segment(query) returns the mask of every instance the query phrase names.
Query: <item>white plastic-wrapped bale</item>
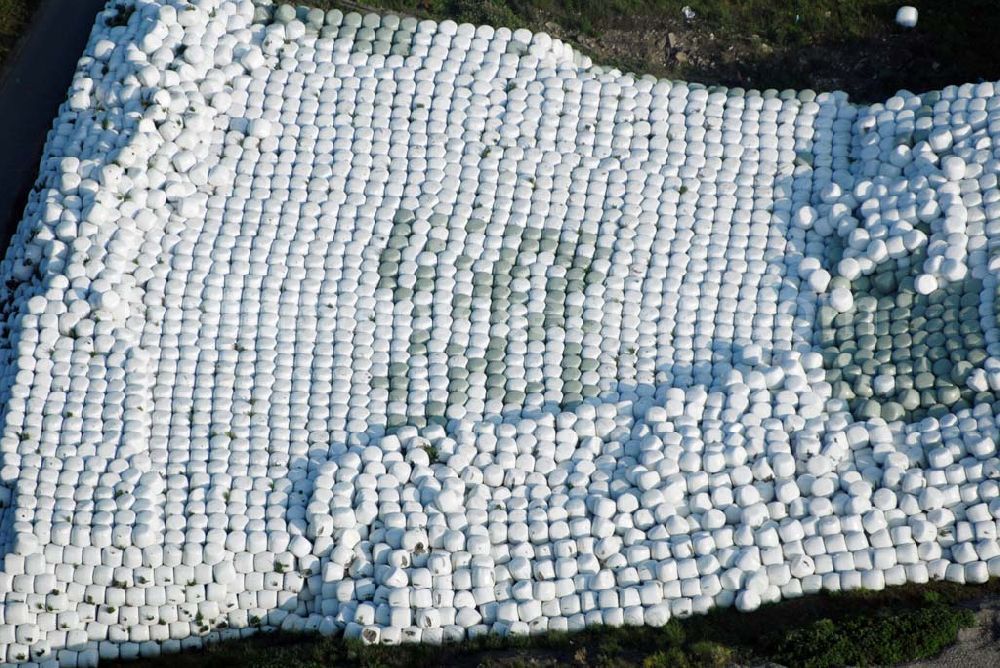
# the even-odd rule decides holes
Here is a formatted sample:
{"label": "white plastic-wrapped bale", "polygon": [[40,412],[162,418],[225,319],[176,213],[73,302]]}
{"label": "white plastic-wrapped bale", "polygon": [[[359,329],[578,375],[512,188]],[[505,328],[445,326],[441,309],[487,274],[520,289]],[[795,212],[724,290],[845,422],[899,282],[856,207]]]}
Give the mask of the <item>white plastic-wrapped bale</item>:
{"label": "white plastic-wrapped bale", "polygon": [[998,314],[997,93],[992,84],[965,85],[856,107],[841,93],[710,88],[603,69],[544,33],[237,0],[126,0],[101,14],[48,141],[39,180],[0,270],[2,401],[0,660],[72,666],[178,650],[267,628],[345,635],[367,643],[446,642],[479,635],[575,630],[592,624],[656,626],[721,605],[748,611],[786,596],[941,579],[974,583],[1000,573],[997,406],[1000,378]]}

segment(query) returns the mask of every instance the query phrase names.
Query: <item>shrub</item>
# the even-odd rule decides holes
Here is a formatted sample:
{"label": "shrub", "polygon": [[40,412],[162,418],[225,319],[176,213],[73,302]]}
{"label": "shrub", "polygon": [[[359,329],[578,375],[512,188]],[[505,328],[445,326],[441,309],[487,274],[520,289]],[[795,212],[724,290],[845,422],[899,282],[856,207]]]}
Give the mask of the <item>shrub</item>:
{"label": "shrub", "polygon": [[642,663],[642,668],[686,668],[690,665],[684,652],[679,647],[673,647],[667,650],[657,652],[646,657]]}
{"label": "shrub", "polygon": [[822,619],[805,627],[791,631],[780,639],[770,657],[778,663],[806,668],[832,668],[845,665],[887,665],[935,655],[954,642],[960,628],[974,624],[976,620],[969,610],[958,610],[938,605],[912,610],[906,610],[889,615],[864,615],[835,623],[829,619]]}
{"label": "shrub", "polygon": [[707,668],[722,668],[733,663],[734,651],[730,648],[714,642],[706,641],[701,641],[693,644],[690,649],[690,654],[697,665]]}

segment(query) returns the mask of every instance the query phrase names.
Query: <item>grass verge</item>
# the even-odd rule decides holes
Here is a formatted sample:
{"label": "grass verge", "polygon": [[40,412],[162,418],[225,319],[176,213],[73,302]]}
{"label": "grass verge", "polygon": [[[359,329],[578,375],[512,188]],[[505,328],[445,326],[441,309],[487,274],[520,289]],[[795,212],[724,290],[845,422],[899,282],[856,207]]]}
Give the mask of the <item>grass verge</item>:
{"label": "grass verge", "polygon": [[732,609],[713,611],[706,615],[673,620],[665,627],[590,628],[576,633],[550,633],[537,636],[510,638],[489,636],[454,645],[363,646],[360,642],[270,632],[235,641],[217,642],[218,634],[209,634],[207,649],[117,665],[137,668],[207,668],[213,666],[245,666],[253,668],[318,668],[330,666],[395,667],[418,665],[478,666],[494,668],[516,668],[522,666],[593,666],[611,668],[721,667],[737,662],[775,662],[789,666],[819,668],[847,665],[885,665],[932,657],[955,642],[959,629],[976,624],[974,614],[958,604],[972,599],[1000,595],[1000,580],[975,587],[941,582],[895,587],[882,592],[856,591],[837,594],[824,593],[776,603],[752,613],[740,613]]}

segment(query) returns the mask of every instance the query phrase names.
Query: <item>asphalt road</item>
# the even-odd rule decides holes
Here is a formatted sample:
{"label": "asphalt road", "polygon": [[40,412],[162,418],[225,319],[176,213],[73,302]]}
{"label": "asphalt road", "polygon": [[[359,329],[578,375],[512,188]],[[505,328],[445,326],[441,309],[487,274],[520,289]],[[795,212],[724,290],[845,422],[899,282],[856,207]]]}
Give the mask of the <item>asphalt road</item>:
{"label": "asphalt road", "polygon": [[0,75],[0,226],[0,253],[5,254],[10,239],[21,217],[28,194],[37,176],[39,162],[47,135],[59,106],[65,98],[79,59],[86,44],[97,13],[104,7],[105,0],[42,0],[24,36],[11,54]]}

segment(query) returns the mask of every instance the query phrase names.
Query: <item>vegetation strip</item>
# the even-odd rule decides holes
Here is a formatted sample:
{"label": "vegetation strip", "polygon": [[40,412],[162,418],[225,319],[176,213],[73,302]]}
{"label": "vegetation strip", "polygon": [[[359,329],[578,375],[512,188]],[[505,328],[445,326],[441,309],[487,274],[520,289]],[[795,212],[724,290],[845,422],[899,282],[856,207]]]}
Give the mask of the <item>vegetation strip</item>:
{"label": "vegetation strip", "polygon": [[675,619],[662,629],[593,627],[579,633],[557,633],[511,638],[486,636],[455,645],[368,646],[356,641],[273,632],[233,641],[210,643],[205,649],[154,659],[106,664],[111,668],[208,668],[214,666],[245,666],[249,668],[322,668],[330,666],[397,667],[417,665],[498,668],[538,667],[675,668],[715,668],[735,663],[757,665],[771,662],[791,667],[814,668],[887,665],[933,657],[955,642],[959,629],[975,625],[975,617],[965,604],[983,597],[1000,595],[1000,581],[994,579],[984,585],[959,585],[943,582],[896,587],[880,592],[861,591],[814,595],[770,605],[750,614],[725,609],[681,620]]}

